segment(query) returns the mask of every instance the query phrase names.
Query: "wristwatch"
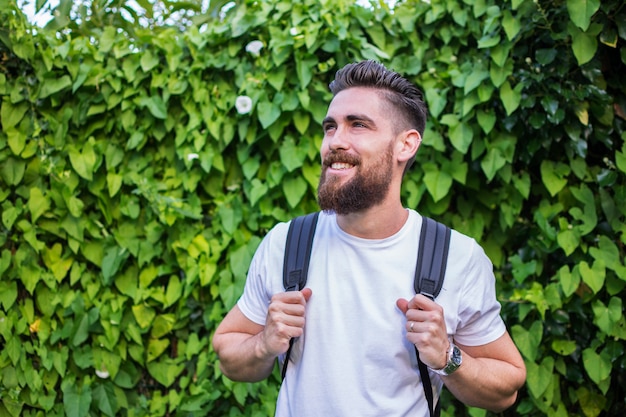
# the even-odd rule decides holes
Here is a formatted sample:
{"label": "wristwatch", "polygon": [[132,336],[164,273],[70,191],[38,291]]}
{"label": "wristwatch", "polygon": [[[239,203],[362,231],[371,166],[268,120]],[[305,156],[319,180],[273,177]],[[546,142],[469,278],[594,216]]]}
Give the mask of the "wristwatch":
{"label": "wristwatch", "polygon": [[445,376],[449,375],[456,371],[460,366],[462,362],[462,355],[460,349],[450,341],[450,348],[447,355],[448,361],[446,365],[441,369],[431,369],[434,373]]}

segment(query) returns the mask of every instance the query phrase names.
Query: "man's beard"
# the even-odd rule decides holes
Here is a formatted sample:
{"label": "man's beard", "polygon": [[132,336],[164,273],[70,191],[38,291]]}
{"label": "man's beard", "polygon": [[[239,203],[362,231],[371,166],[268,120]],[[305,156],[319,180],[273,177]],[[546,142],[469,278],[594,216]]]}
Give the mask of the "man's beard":
{"label": "man's beard", "polygon": [[[331,152],[323,162],[322,172],[318,188],[318,204],[322,210],[343,215],[359,212],[370,208],[382,202],[388,193],[392,178],[393,157],[391,145],[372,166],[363,168],[360,158],[348,154]],[[340,184],[341,178],[337,176],[326,177],[327,169],[331,163],[340,161],[355,165],[356,172],[353,178],[349,179],[344,185]]]}

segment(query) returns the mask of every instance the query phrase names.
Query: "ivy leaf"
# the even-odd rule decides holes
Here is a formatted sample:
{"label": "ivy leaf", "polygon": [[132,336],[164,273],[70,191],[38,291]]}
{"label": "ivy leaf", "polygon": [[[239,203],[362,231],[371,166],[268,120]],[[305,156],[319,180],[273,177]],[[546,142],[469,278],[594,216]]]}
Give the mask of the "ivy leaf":
{"label": "ivy leaf", "polygon": [[89,410],[92,400],[91,389],[87,386],[82,386],[80,389],[75,385],[69,382],[69,380],[64,380],[68,382],[62,386],[63,394],[63,402],[65,413],[67,417],[87,417],[89,414]]}
{"label": "ivy leaf", "polygon": [[281,113],[280,107],[276,104],[266,101],[262,101],[257,106],[257,111],[259,120],[261,124],[264,129],[268,128],[271,125],[280,117]]}
{"label": "ivy leaf", "polygon": [[570,172],[570,167],[567,165],[560,162],[556,162],[545,160],[541,164],[540,169],[542,181],[551,195],[554,196],[564,188],[567,183],[567,176]]}
{"label": "ivy leaf", "polygon": [[612,365],[610,357],[608,354],[597,354],[593,348],[588,348],[583,350],[583,361],[584,367],[592,381],[598,384],[607,379],[610,375],[612,369]]}
{"label": "ivy leaf", "polygon": [[[17,290],[17,281],[10,281],[2,280],[0,283],[0,303],[5,311],[9,311],[10,307],[12,307],[16,300],[18,295]],[[0,277],[2,274],[2,268],[0,265]],[[3,259],[5,253],[9,252],[5,250],[3,253]]]}
{"label": "ivy leaf", "polygon": [[68,153],[71,164],[76,173],[86,180],[90,181],[92,180],[97,158],[91,141],[84,142],[82,152],[73,147]]}
{"label": "ivy leaf", "polygon": [[96,404],[101,412],[105,415],[111,417],[115,417],[115,412],[118,406],[115,392],[110,384],[97,384],[92,392],[93,396],[93,400]]}
{"label": "ivy leaf", "polygon": [[604,286],[606,271],[603,261],[595,261],[590,269],[588,262],[583,261],[578,264],[581,276],[583,281],[591,288],[594,293],[598,293]]}
{"label": "ivy leaf", "polygon": [[513,40],[513,39],[519,32],[521,28],[521,24],[520,20],[512,15],[510,11],[505,10],[503,14],[502,25],[509,40]]}
{"label": "ivy leaf", "polygon": [[248,198],[249,196],[251,206],[255,206],[260,199],[265,196],[268,190],[268,185],[256,178],[251,181],[251,187]]}
{"label": "ivy leaf", "polygon": [[168,358],[160,362],[151,362],[147,364],[148,371],[153,378],[158,382],[166,387],[170,387],[176,380],[179,374],[184,370],[185,366],[184,364],[176,364],[173,360]]}
{"label": "ivy leaf", "polygon": [[144,304],[134,305],[133,304],[132,309],[133,315],[137,323],[141,329],[147,329],[151,325],[156,313],[154,309]]}
{"label": "ivy leaf", "polygon": [[291,208],[295,208],[299,204],[307,189],[307,183],[301,176],[297,176],[286,179],[283,183],[283,187],[284,193],[288,203]]}
{"label": "ivy leaf", "polygon": [[530,392],[534,398],[538,399],[545,393],[551,382],[554,366],[554,359],[551,357],[545,357],[539,365],[533,362],[526,362],[527,372],[527,380],[526,382]]}
{"label": "ivy leaf", "polygon": [[594,57],[597,50],[597,41],[596,36],[586,32],[581,31],[580,29],[572,24],[568,24],[568,31],[572,39],[572,50],[576,58],[579,65],[583,65],[589,62]]}
{"label": "ivy leaf", "polygon": [[29,210],[31,214],[31,220],[34,224],[38,218],[50,208],[50,201],[48,197],[44,196],[43,192],[38,188],[31,188],[28,203]]}
{"label": "ivy leaf", "polygon": [[169,339],[160,339],[150,338],[148,343],[147,354],[146,362],[151,362],[158,358],[167,348],[170,344]]}
{"label": "ivy leaf", "polygon": [[566,265],[560,268],[557,274],[558,279],[564,294],[567,297],[571,296],[578,288],[580,284],[581,280],[580,275],[577,269],[570,271],[569,267]]}
{"label": "ivy leaf", "polygon": [[521,99],[521,92],[524,84],[520,83],[513,89],[507,80],[500,89],[500,97],[503,104],[505,108],[507,115],[511,115],[519,106]]}
{"label": "ivy leaf", "polygon": [[539,346],[542,340],[543,328],[541,321],[535,321],[528,330],[520,325],[514,325],[511,329],[511,335],[517,346],[524,357],[533,362],[537,356]]}
{"label": "ivy leaf", "polygon": [[447,196],[452,185],[453,179],[451,175],[438,169],[434,164],[425,164],[424,167],[425,174],[424,175],[423,181],[434,202],[437,202]]}
{"label": "ivy leaf", "polygon": [[17,126],[24,116],[28,110],[28,104],[24,102],[13,104],[10,100],[6,99],[2,101],[0,112],[0,119],[2,123],[2,127],[5,132],[10,128]]}
{"label": "ivy leaf", "polygon": [[473,138],[473,131],[471,127],[467,124],[463,122],[459,122],[459,123],[451,126],[449,132],[450,141],[457,150],[463,154],[467,153],[468,150]]}
{"label": "ivy leaf", "polygon": [[567,10],[572,22],[583,31],[587,30],[590,24],[592,16],[600,9],[600,0],[567,0]]}

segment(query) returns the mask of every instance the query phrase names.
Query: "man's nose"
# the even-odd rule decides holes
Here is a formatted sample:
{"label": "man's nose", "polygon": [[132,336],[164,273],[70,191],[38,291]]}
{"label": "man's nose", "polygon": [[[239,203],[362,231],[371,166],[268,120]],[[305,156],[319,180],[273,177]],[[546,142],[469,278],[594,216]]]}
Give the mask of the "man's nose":
{"label": "man's nose", "polygon": [[327,141],[329,149],[333,151],[340,150],[345,150],[350,147],[347,132],[343,129],[341,127],[337,127],[332,134],[327,136]]}

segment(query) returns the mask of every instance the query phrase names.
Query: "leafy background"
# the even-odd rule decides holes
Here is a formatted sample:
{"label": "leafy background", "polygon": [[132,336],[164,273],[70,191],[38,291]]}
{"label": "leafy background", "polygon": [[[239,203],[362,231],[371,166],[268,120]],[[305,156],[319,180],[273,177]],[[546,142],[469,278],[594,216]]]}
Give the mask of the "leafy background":
{"label": "leafy background", "polygon": [[[515,407],[502,414],[532,416],[614,416],[626,414],[625,293],[626,133],[626,6],[619,0],[531,1],[460,0],[400,1],[391,9],[383,2],[364,7],[349,1],[269,1],[211,2],[208,8],[193,2],[140,2],[133,7],[123,1],[36,3],[37,8],[52,8],[55,18],[44,28],[31,27],[14,0],[0,0],[0,381],[0,416],[271,416],[278,386],[277,375],[259,384],[234,383],[221,376],[210,342],[213,330],[242,291],[247,266],[262,236],[276,223],[315,209],[322,121],[330,96],[327,86],[339,66],[364,58],[375,59],[406,75],[423,88],[432,115],[415,166],[405,182],[403,201],[479,240],[494,262],[503,314],[528,368],[528,380]],[[484,416],[487,412],[464,407],[446,394],[443,415]],[[251,111],[240,114],[234,105],[238,96],[251,97]],[[263,43],[258,54],[245,49],[253,40]]]}

